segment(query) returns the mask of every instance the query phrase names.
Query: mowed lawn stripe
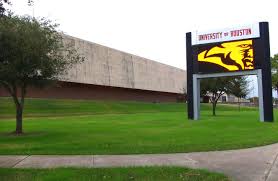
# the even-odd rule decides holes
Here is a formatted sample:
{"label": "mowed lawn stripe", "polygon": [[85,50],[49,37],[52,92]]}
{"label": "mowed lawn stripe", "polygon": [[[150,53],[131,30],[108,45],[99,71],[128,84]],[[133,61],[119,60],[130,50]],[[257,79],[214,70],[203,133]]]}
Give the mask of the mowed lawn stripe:
{"label": "mowed lawn stripe", "polygon": [[[200,121],[188,121],[185,109],[185,105],[180,103],[160,104],[156,103],[118,102],[101,102],[110,112],[93,115],[74,116],[64,110],[64,112],[60,111],[60,117],[56,113],[51,113],[53,104],[61,110],[63,105],[68,105],[67,101],[73,104],[92,104],[97,108],[98,101],[79,101],[62,100],[60,105],[58,100],[46,100],[50,110],[43,110],[50,116],[40,117],[25,117],[23,124],[25,134],[22,136],[15,136],[10,134],[15,128],[15,122],[14,118],[4,118],[0,119],[0,154],[4,155],[9,154],[21,155],[30,154],[56,154],[61,155],[84,154],[129,154],[152,153],[167,153],[190,152],[235,149],[251,147],[270,144],[278,141],[278,126],[277,122],[271,123],[263,123],[259,121],[259,114],[257,109],[251,108],[243,108],[239,112],[236,106],[218,106],[216,117],[211,116],[211,112],[210,105],[202,105],[201,117]],[[32,105],[32,101],[39,101],[42,105],[45,100],[28,99],[29,107],[26,107],[26,113],[30,108],[34,112],[40,110]],[[84,105],[82,105],[80,109],[76,109],[74,113],[81,113]],[[149,113],[143,112],[151,108],[153,112]],[[2,108],[9,109],[4,107],[2,104]],[[56,103],[49,103],[53,101]]]}
{"label": "mowed lawn stripe", "polygon": [[[128,102],[106,101],[78,100],[71,100],[49,99],[27,99],[25,103],[24,116],[27,117],[46,116],[44,117],[55,116],[78,115],[103,114],[126,113],[124,114],[131,113],[158,112],[166,111],[169,112],[177,112],[186,110],[184,103],[155,103],[133,102]],[[10,98],[0,98],[0,118],[14,118],[15,108],[14,104]]]}

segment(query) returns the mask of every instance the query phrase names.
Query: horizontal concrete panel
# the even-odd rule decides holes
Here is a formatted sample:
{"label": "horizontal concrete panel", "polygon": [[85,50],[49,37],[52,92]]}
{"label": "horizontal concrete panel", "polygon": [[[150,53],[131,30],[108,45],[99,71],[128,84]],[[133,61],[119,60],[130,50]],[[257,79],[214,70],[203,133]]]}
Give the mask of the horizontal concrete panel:
{"label": "horizontal concrete panel", "polygon": [[64,35],[64,41],[73,44],[80,54],[85,57],[85,61],[81,64],[75,65],[62,80],[71,82],[91,84],[107,86],[138,89],[165,92],[178,93],[182,93],[186,83],[186,71],[167,65],[144,58],[107,47],[69,36]]}

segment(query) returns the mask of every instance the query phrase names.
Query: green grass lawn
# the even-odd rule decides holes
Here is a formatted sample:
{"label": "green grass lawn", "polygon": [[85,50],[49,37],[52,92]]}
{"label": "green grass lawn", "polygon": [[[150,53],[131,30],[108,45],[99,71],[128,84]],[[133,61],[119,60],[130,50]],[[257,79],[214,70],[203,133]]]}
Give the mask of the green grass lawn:
{"label": "green grass lawn", "polygon": [[167,181],[165,180],[174,181],[228,181],[228,178],[222,174],[212,173],[202,170],[195,170],[186,168],[172,167],[136,167],[132,168],[98,168],[92,169],[82,168],[78,169],[74,168],[43,169],[6,169],[0,168],[0,179],[10,181],[45,181],[62,180],[73,181],[78,180],[80,181],[101,180],[110,181],[108,180],[119,181],[159,181]]}
{"label": "green grass lawn", "polygon": [[130,102],[106,102],[61,100],[26,99],[25,116],[23,125],[25,134],[22,136],[17,136],[10,134],[15,128],[15,121],[13,117],[14,107],[10,99],[0,98],[0,154],[4,155],[9,154],[68,154],[127,154],[150,153],[164,153],[187,152],[234,149],[251,147],[278,142],[278,123],[265,123],[259,122],[259,114],[257,109],[253,108],[242,108],[240,112],[234,106],[218,106],[216,117],[211,116],[211,109],[210,105],[202,105],[201,117],[201,121],[188,121],[185,105],[180,103],[162,104]]}
{"label": "green grass lawn", "polygon": [[[131,113],[139,113],[162,112],[176,112],[185,111],[186,109],[185,105],[183,104],[170,103],[160,104],[151,103],[135,102],[98,101],[80,100],[72,100],[50,99],[27,99],[25,103],[25,107],[24,114],[25,117],[49,117],[58,116],[87,115],[98,114]],[[0,118],[9,118],[14,117],[15,109],[14,104],[10,98],[0,98]]]}

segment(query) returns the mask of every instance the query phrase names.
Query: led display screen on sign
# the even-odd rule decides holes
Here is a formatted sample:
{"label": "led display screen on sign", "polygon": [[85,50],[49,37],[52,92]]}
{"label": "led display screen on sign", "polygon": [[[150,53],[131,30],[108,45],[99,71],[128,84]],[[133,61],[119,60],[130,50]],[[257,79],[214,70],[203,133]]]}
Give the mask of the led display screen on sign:
{"label": "led display screen on sign", "polygon": [[236,71],[249,70],[253,70],[255,66],[254,63],[254,57],[253,40],[241,40],[239,41],[234,41],[215,44],[203,46],[199,46],[197,49],[197,54],[198,68],[199,72],[215,72]]}
{"label": "led display screen on sign", "polygon": [[192,35],[192,47],[194,70],[195,73],[210,73],[238,71],[253,70],[258,68],[261,63],[259,57],[260,53],[256,55],[256,50],[258,46],[259,41],[255,41],[259,38],[259,28],[257,24],[241,28],[235,28],[218,31],[204,32],[196,32],[194,37]]}

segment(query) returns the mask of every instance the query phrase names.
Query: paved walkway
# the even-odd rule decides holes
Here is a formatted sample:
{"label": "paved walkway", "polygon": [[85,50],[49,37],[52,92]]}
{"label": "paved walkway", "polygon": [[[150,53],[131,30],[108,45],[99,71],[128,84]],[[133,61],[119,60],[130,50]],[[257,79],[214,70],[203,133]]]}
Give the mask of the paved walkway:
{"label": "paved walkway", "polygon": [[153,154],[131,155],[75,155],[69,156],[61,155],[40,155],[18,156],[0,156],[0,167],[13,168],[43,168],[66,167],[109,167],[142,166],[163,166],[184,166],[192,168],[202,168],[223,173],[238,181],[278,181],[278,144],[268,145],[268,146],[246,149],[226,151],[216,151],[208,152],[188,153],[166,154]]}

